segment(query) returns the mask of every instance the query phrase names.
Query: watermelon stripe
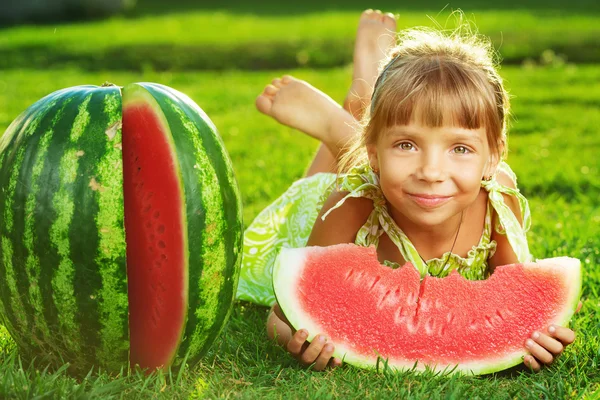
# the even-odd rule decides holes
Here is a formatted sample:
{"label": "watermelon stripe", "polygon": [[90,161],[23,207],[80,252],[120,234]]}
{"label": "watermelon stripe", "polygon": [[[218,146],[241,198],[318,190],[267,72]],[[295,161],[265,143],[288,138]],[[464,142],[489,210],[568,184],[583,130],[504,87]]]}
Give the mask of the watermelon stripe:
{"label": "watermelon stripe", "polygon": [[[0,248],[0,257],[3,261],[0,266],[0,277],[5,280],[9,287],[0,287],[0,300],[2,304],[4,324],[10,332],[18,332],[21,325],[18,320],[23,321],[23,316],[12,308],[15,304],[21,310],[19,305],[24,299],[14,293],[14,287],[17,283],[15,267],[13,263],[13,243],[11,238],[16,238],[13,231],[14,219],[12,208],[14,201],[14,184],[12,190],[0,190],[0,214],[4,222],[0,228],[1,243]],[[5,183],[14,179],[15,174],[18,174],[19,159],[15,160],[15,153],[8,148],[16,142],[22,140],[26,133],[37,129],[39,121],[48,109],[38,104],[21,115],[11,124],[5,133],[0,139],[0,177]],[[54,106],[51,97],[49,96],[49,107]],[[18,336],[17,343],[27,341]],[[21,152],[21,160],[24,155]]]}
{"label": "watermelon stripe", "polygon": [[[99,210],[98,202],[89,184],[95,173],[95,169],[104,152],[103,127],[108,123],[102,116],[104,94],[95,87],[82,87],[77,91],[78,113],[71,127],[67,152],[72,154],[75,173],[75,180],[70,187],[71,198],[75,200],[72,218],[73,223],[68,226],[67,234],[71,249],[70,258],[74,266],[72,278],[76,313],[75,318],[79,330],[77,334],[83,344],[78,355],[77,363],[88,363],[96,357],[96,350],[101,342],[97,293],[102,283],[94,258],[98,251],[99,242],[98,233],[95,226],[95,220]],[[93,121],[88,119],[93,115]]]}
{"label": "watermelon stripe", "polygon": [[[71,147],[70,134],[73,123],[79,114],[79,104],[81,100],[81,91],[77,95],[63,98],[64,109],[55,114],[54,131],[45,135],[53,134],[46,158],[57,157],[56,161],[50,164],[46,163],[42,174],[47,173],[52,176],[50,189],[45,194],[47,200],[38,202],[51,205],[53,219],[48,222],[46,227],[51,251],[55,262],[51,265],[47,264],[46,268],[51,268],[49,284],[55,309],[57,313],[57,318],[55,322],[61,335],[61,342],[68,354],[77,353],[81,350],[82,342],[76,318],[77,308],[75,297],[75,289],[73,279],[75,266],[71,258],[71,243],[68,234],[72,221],[75,204],[72,194],[73,186],[77,176],[77,158],[76,151]],[[48,214],[44,213],[38,215],[37,223],[38,227]],[[38,234],[39,239],[43,237]]]}
{"label": "watermelon stripe", "polygon": [[6,300],[7,308],[11,308],[13,319],[13,324],[21,330],[28,330],[28,323],[17,281],[17,266],[14,265],[14,255],[13,249],[14,247],[12,231],[14,226],[14,214],[13,210],[14,200],[19,171],[18,167],[22,163],[24,156],[24,148],[20,148],[15,157],[10,175],[3,216],[3,225],[6,230],[6,234],[2,236],[2,241],[1,245],[2,251],[2,260],[5,268],[4,275],[9,293]]}
{"label": "watermelon stripe", "polygon": [[[20,295],[29,316],[29,323],[30,329],[21,332],[19,339],[29,344],[34,343],[41,345],[45,329],[47,333],[47,324],[38,325],[38,321],[33,316],[33,309],[44,311],[44,302],[41,297],[41,291],[36,282],[31,282],[32,269],[34,272],[37,266],[29,267],[28,262],[30,254],[29,249],[22,245],[26,239],[24,221],[34,219],[33,215],[27,213],[27,200],[31,190],[31,184],[32,177],[28,167],[34,162],[35,158],[31,150],[36,148],[41,135],[34,135],[40,126],[51,125],[55,119],[53,116],[56,111],[61,112],[62,106],[56,106],[57,102],[56,96],[48,96],[48,103],[46,108],[32,107],[22,120],[22,124],[15,127],[15,131],[8,133],[11,149],[15,148],[15,143],[30,142],[18,149],[29,150],[24,153],[22,159],[18,154],[12,165],[13,173],[18,173],[19,184],[13,193],[7,194],[10,200],[4,203],[6,207],[5,212],[11,207],[15,211],[13,228],[7,232],[16,248],[12,256],[13,265],[16,270],[17,284],[19,288],[26,288],[30,290],[21,290]],[[27,298],[31,291],[38,292],[37,301],[32,302]],[[14,207],[15,204],[25,204],[25,207]],[[11,153],[7,145],[5,153]],[[28,347],[24,348],[29,351]]]}
{"label": "watermelon stripe", "polygon": [[[125,242],[125,234],[123,226],[123,173],[121,144],[121,128],[113,132],[106,132],[101,136],[105,141],[105,154],[98,163],[97,170],[97,179],[101,187],[96,192],[99,210],[95,223],[96,229],[99,234],[99,253],[95,261],[98,265],[102,266],[100,272],[102,283],[98,296],[102,343],[97,355],[100,361],[106,365],[115,364],[115,369],[119,368],[119,360],[127,359],[128,343],[124,338],[128,338],[128,305],[125,260],[126,247]],[[116,88],[105,88],[108,92],[104,100],[104,112],[108,119],[107,123],[102,125],[110,128],[121,122],[121,100],[120,91]]]}
{"label": "watermelon stripe", "polygon": [[[33,165],[31,179],[27,187],[29,188],[25,205],[25,224],[23,236],[23,243],[25,247],[27,256],[26,263],[29,281],[29,300],[36,315],[43,316],[45,312],[45,308],[43,296],[41,292],[39,280],[41,272],[40,260],[34,249],[35,238],[35,222],[38,210],[38,204],[36,199],[36,195],[40,190],[40,184],[39,180],[43,166],[45,154],[52,136],[51,131],[54,127],[53,125],[48,132],[40,138],[39,143],[30,152],[31,161]],[[45,318],[37,318],[35,328],[34,334],[42,337],[41,343],[52,343],[55,339],[51,333]]]}
{"label": "watermelon stripe", "polygon": [[[198,357],[202,356],[220,331],[220,324],[228,315],[237,284],[237,277],[234,272],[239,261],[237,254],[241,240],[241,206],[238,202],[237,185],[233,177],[231,166],[228,156],[224,153],[214,125],[207,126],[208,118],[201,109],[186,96],[162,85],[152,84],[142,84],[158,102],[167,119],[175,141],[181,169],[184,173],[184,189],[187,195],[201,196],[201,203],[206,205],[205,210],[197,210],[190,207],[186,210],[189,229],[190,265],[202,265],[202,269],[189,271],[189,303],[188,320],[183,340],[178,353],[181,358],[189,351]],[[195,149],[195,155],[182,156],[191,148]],[[206,210],[217,211],[206,216]],[[223,277],[236,276],[223,282]]]}

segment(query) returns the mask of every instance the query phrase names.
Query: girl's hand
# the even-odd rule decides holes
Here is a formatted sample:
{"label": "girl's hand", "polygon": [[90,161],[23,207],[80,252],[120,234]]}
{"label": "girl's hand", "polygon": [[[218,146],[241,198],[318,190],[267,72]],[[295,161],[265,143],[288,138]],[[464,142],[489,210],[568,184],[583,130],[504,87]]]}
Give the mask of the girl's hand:
{"label": "girl's hand", "polygon": [[[527,349],[531,354],[524,357],[524,364],[536,372],[540,370],[542,365],[549,365],[560,355],[566,346],[574,342],[576,334],[571,329],[564,327],[552,325],[548,328],[546,333],[536,331],[532,334],[531,338],[527,339],[525,345]],[[582,304],[580,301],[576,313],[581,309]]]}
{"label": "girl's hand", "polygon": [[285,346],[288,352],[303,365],[308,366],[314,363],[313,369],[317,371],[322,371],[328,366],[337,367],[343,364],[339,358],[331,358],[336,347],[331,343],[327,343],[327,338],[323,335],[316,335],[311,343],[307,342],[308,332],[304,328],[294,332],[286,317],[285,317],[277,304],[273,309],[275,315],[283,322],[289,326],[293,334]]}
{"label": "girl's hand", "polygon": [[314,363],[312,368],[317,371],[323,371],[328,365],[333,368],[341,365],[341,360],[337,358],[331,358],[336,347],[331,343],[327,343],[327,338],[323,335],[316,335],[311,343],[307,342],[308,332],[304,329],[300,329],[293,335],[286,348],[301,364],[308,366]]}

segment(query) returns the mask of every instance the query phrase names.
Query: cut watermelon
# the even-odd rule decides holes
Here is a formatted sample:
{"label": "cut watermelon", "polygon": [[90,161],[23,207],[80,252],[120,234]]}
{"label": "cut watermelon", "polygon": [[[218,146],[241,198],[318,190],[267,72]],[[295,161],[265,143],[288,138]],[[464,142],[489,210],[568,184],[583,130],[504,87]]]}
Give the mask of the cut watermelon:
{"label": "cut watermelon", "polygon": [[100,87],[88,85],[63,89],[42,98],[17,117],[0,139],[0,323],[11,333],[24,360],[36,359],[59,366],[69,361],[69,371],[84,376],[95,366],[113,374],[136,365],[150,372],[194,364],[202,358],[220,333],[231,312],[238,281],[243,231],[241,200],[230,159],[214,124],[202,109],[186,95],[174,89],[156,83],[132,83],[122,88],[108,83]]}
{"label": "cut watermelon", "polygon": [[184,236],[186,232],[184,189],[176,153],[169,126],[158,104],[147,91],[134,86],[123,108],[123,128],[127,133],[123,138],[125,225],[126,231],[130,345],[130,363],[144,367],[170,365],[177,351],[185,324],[187,303],[187,281],[188,259],[184,256],[188,251]]}
{"label": "cut watermelon", "polygon": [[336,347],[334,356],[358,367],[371,368],[376,366],[379,358],[386,360],[389,367],[396,370],[417,369],[454,370],[469,374],[484,374],[508,368],[521,362],[525,353],[525,340],[536,330],[543,330],[551,324],[566,325],[578,304],[581,288],[581,269],[579,260],[566,257],[541,260],[535,263],[519,264],[498,267],[489,279],[481,281],[466,280],[455,271],[445,278],[426,277],[421,281],[418,271],[409,263],[395,270],[379,264],[375,247],[366,248],[350,244],[282,250],[274,266],[274,287],[277,300],[283,312],[294,327],[307,329],[311,340],[318,334],[325,334]]}

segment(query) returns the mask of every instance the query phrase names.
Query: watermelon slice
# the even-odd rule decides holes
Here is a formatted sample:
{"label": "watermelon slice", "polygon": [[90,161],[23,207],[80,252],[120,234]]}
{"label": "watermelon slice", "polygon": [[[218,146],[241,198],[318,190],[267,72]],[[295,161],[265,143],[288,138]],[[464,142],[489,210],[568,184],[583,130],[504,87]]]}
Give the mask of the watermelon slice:
{"label": "watermelon slice", "polygon": [[488,280],[470,282],[455,272],[445,278],[425,277],[422,281],[417,270],[409,263],[396,270],[379,264],[375,247],[366,248],[350,244],[282,250],[274,266],[274,287],[277,301],[293,327],[308,329],[310,342],[317,334],[325,334],[336,347],[334,355],[355,366],[374,369],[380,359],[386,360],[389,367],[396,370],[417,369],[454,370],[469,374],[483,374],[501,370],[521,363],[525,353],[525,340],[536,330],[543,330],[551,324],[566,325],[577,306],[581,290],[581,269],[579,260],[565,257],[540,260],[534,263],[499,266]]}

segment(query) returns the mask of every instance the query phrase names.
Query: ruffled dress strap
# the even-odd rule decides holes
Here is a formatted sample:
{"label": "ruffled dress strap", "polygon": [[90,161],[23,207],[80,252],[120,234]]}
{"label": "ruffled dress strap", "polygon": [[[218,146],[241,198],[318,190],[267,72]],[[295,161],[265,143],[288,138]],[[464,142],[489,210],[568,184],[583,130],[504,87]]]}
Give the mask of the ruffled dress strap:
{"label": "ruffled dress strap", "polygon": [[[521,194],[518,188],[512,188],[502,185],[495,179],[488,181],[482,181],[482,186],[488,193],[489,201],[496,212],[498,216],[495,231],[501,234],[506,234],[508,240],[519,261],[523,263],[531,261],[532,257],[530,253],[526,236],[526,232],[530,229],[531,223],[531,217],[528,202],[525,197]],[[519,202],[523,224],[521,225],[511,209],[505,202],[503,194],[514,196]],[[516,175],[504,161],[499,166],[499,170],[508,174],[516,184]]]}
{"label": "ruffled dress strap", "polygon": [[403,258],[413,264],[423,277],[428,273],[427,265],[422,259],[408,238],[397,225],[388,211],[385,198],[379,184],[379,178],[367,164],[349,170],[347,174],[339,176],[336,181],[337,191],[348,191],[347,195],[326,212],[321,218],[325,219],[329,213],[338,208],[350,197],[364,197],[372,200],[374,207],[366,222],[357,233],[355,244],[367,247],[373,245],[378,247],[380,236],[385,232],[398,248]]}

